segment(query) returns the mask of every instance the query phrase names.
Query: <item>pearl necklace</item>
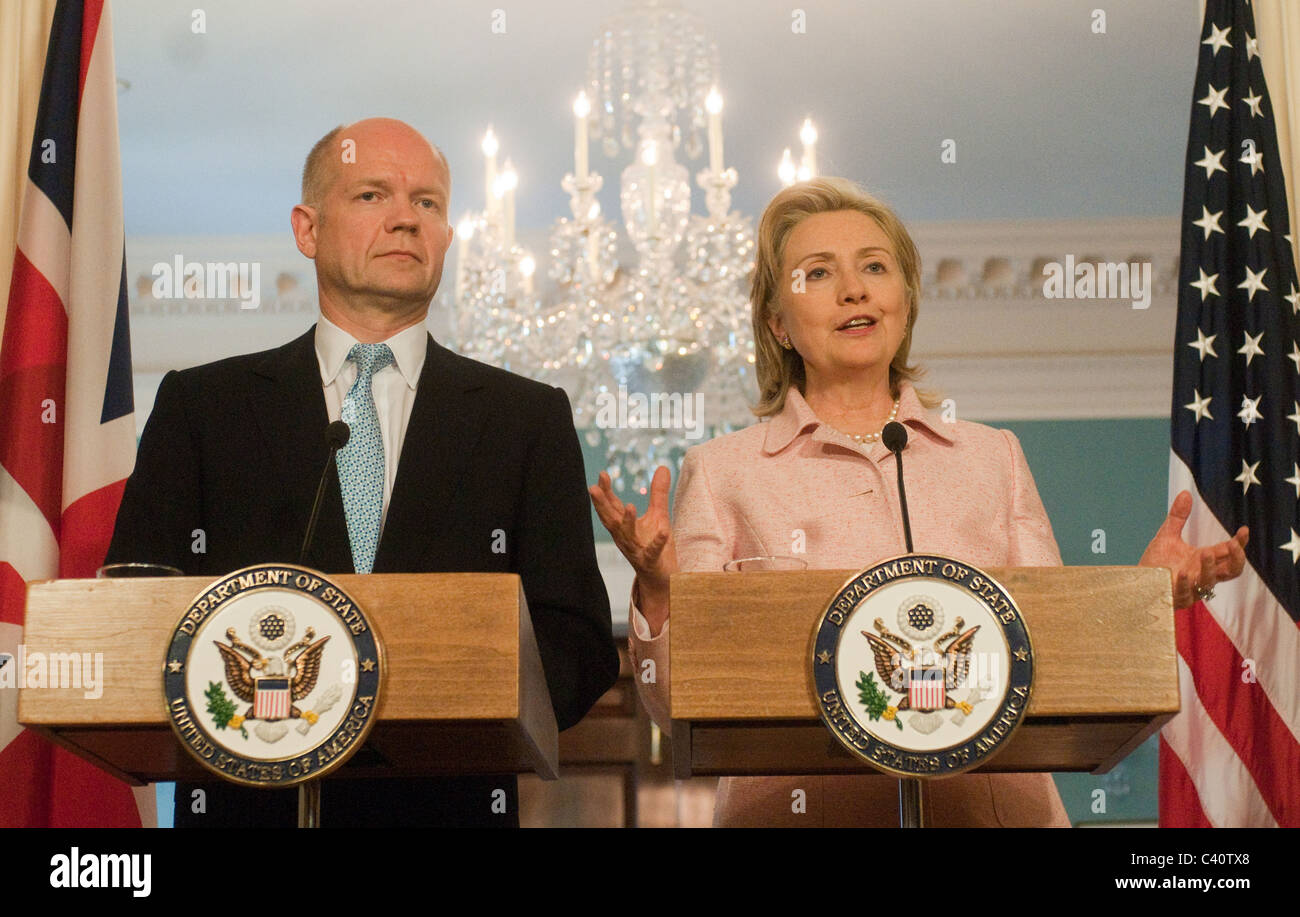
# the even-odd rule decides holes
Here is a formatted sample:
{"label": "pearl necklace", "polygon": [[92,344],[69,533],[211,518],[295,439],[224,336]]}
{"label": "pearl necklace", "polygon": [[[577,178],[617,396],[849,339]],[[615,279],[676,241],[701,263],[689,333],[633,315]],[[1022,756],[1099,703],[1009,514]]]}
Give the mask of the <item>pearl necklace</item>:
{"label": "pearl necklace", "polygon": [[[873,443],[882,437],[883,429],[877,432],[861,434],[855,434],[845,433],[827,422],[826,424],[831,430],[859,444]],[[900,406],[900,401],[896,399],[893,403],[891,411],[885,425],[887,425],[895,420]]]}

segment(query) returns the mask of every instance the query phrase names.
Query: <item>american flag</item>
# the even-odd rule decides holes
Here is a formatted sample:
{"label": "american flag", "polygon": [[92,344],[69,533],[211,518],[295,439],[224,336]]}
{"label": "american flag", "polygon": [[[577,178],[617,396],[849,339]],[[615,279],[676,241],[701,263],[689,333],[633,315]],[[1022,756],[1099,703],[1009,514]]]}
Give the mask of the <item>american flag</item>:
{"label": "american flag", "polygon": [[1217,585],[1214,596],[1175,613],[1182,711],[1162,732],[1160,747],[1160,823],[1165,826],[1300,826],[1300,513],[1300,307],[1287,204],[1272,112],[1262,70],[1251,8],[1242,0],[1208,0],[1192,107],[1185,184],[1173,402],[1170,495],[1190,489],[1195,501],[1184,538],[1191,544],[1218,544],[1245,524],[1250,530],[1246,568],[1238,579]]}
{"label": "american flag", "polygon": [[[125,479],[133,465],[135,442],[114,66],[109,9],[106,0],[60,0],[53,15],[0,352],[0,652],[19,655],[26,580],[92,576],[106,554]],[[141,819],[130,788],[16,723],[16,690],[0,693],[0,826],[139,826]]]}

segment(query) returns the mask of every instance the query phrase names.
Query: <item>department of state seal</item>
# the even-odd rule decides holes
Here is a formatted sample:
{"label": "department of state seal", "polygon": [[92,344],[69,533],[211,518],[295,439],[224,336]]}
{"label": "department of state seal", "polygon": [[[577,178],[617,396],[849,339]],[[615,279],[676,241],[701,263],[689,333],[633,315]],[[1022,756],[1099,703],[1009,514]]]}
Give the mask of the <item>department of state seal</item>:
{"label": "department of state seal", "polygon": [[252,786],[283,787],[321,776],[339,766],[361,745],[375,720],[385,667],[381,640],[362,610],[349,595],[318,571],[290,564],[265,564],[238,570],[215,581],[197,595],[173,631],[164,664],[164,687],[168,719],[181,742],[203,765],[227,780]]}
{"label": "department of state seal", "polygon": [[906,777],[943,777],[969,770],[988,762],[1024,719],[1032,688],[1033,658],[1028,632],[1018,607],[1002,586],[974,566],[941,555],[913,554],[886,560],[855,575],[831,600],[814,633],[812,668],[817,701],[823,720],[845,747],[883,772]]}

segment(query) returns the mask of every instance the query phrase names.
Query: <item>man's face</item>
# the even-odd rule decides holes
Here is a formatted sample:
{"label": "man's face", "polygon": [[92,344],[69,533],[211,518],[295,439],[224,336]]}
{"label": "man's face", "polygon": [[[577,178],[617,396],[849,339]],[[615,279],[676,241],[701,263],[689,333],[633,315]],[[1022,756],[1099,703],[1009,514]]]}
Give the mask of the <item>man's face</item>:
{"label": "man's face", "polygon": [[[295,236],[300,250],[315,261],[321,300],[346,313],[375,310],[398,314],[427,307],[438,287],[452,234],[447,215],[450,179],[446,168],[422,136],[401,122],[377,119],[352,125],[341,133],[325,190],[316,206],[300,205],[293,213]],[[348,148],[354,152],[355,161],[343,161]],[[348,140],[356,145],[345,149]]]}

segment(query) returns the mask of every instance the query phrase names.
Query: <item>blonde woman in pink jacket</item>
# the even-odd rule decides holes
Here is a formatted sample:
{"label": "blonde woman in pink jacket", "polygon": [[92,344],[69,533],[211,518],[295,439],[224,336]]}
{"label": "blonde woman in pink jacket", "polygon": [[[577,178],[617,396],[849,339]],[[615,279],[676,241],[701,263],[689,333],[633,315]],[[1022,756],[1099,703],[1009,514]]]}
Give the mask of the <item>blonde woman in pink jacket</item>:
{"label": "blonde woman in pink jacket", "polygon": [[[669,577],[677,571],[718,571],[731,559],[792,553],[792,540],[802,538],[809,567],[855,569],[906,552],[892,455],[879,440],[884,425],[894,419],[908,426],[908,499],[915,549],[958,556],[980,566],[1060,565],[1060,554],[1018,440],[1010,432],[968,422],[941,422],[929,413],[936,399],[913,386],[921,371],[908,360],[920,293],[920,260],[912,239],[893,211],[845,179],[821,178],[787,187],[771,201],[760,220],[751,302],[760,398],[753,412],[767,421],[697,446],[685,455],[671,525],[668,512],[669,470],[656,470],[645,516],[616,497],[606,474],[589,490],[598,515],[635,571],[629,642],[634,666],[653,658],[657,680],[637,686],[644,704],[661,727],[669,728]],[[719,785],[714,824],[737,826],[898,826],[897,781],[886,775],[724,778]],[[944,826],[1069,826],[1050,774],[969,774],[929,783],[926,795],[926,823]],[[1197,549],[1180,538],[1192,501],[1186,492],[1180,495],[1139,563],[1171,569],[1176,608],[1190,605],[1217,582],[1240,574],[1247,529],[1219,545]],[[790,794],[797,788],[805,792],[806,812],[793,813]]]}

